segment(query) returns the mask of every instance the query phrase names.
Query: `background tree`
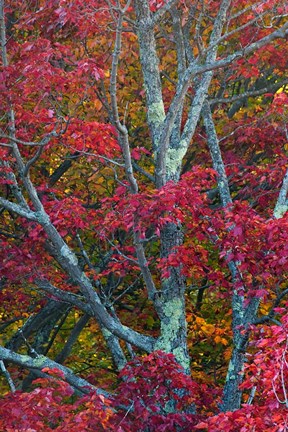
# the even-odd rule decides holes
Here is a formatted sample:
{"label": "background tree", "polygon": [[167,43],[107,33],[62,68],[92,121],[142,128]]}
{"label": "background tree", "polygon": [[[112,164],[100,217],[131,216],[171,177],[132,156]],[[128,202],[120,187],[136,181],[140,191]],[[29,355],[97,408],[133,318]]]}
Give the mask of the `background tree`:
{"label": "background tree", "polygon": [[[85,2],[40,1],[21,4],[17,1],[1,2],[2,92],[1,141],[1,226],[2,258],[1,281],[3,345],[0,349],[1,358],[37,373],[44,367],[59,368],[72,386],[78,388],[88,385],[62,365],[79,337],[88,348],[69,364],[72,368],[88,359],[88,367],[92,366],[96,343],[100,350],[97,360],[108,355],[102,344],[105,340],[116,369],[120,370],[137,353],[160,351],[173,354],[186,373],[208,383],[212,373],[216,385],[224,384],[221,411],[239,410],[243,394],[241,385],[251,330],[257,325],[267,326],[285,300],[287,280],[287,128],[286,62],[287,8],[281,1],[237,2],[223,0],[218,2],[194,1],[95,1]],[[29,386],[32,377],[25,376],[24,387]]]}

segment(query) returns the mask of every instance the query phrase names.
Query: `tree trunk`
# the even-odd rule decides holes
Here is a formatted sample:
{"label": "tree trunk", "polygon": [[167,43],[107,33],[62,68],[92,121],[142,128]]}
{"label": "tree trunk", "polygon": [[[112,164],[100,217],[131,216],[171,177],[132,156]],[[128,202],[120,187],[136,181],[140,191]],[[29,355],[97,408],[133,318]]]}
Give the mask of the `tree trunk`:
{"label": "tree trunk", "polygon": [[[160,318],[160,322],[161,334],[155,346],[156,349],[160,349],[166,352],[170,352],[174,354],[176,359],[183,367],[187,373],[190,373],[189,366],[189,357],[187,345],[187,331],[185,307],[185,281],[181,271],[181,266],[169,268],[170,274],[168,278],[162,280],[162,286],[157,311]],[[183,243],[183,233],[180,225],[173,223],[169,223],[162,229],[161,238],[161,257],[165,258],[179,246]]]}

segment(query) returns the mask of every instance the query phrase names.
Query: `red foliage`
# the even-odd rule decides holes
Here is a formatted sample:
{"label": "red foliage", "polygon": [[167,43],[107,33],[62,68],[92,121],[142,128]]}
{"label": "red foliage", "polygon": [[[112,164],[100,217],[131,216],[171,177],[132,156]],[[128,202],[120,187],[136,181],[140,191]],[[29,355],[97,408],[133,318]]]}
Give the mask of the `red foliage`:
{"label": "red foliage", "polygon": [[46,369],[42,371],[50,374],[51,378],[42,378],[34,381],[35,389],[30,393],[17,392],[6,396],[2,399],[0,407],[0,429],[9,432],[28,431],[32,432],[49,431],[109,431],[127,432],[150,431],[190,431],[202,419],[206,409],[213,406],[216,393],[205,385],[200,386],[194,382],[185,374],[172,355],[161,352],[155,352],[145,358],[136,358],[127,365],[120,374],[122,381],[118,387],[115,396],[109,399],[95,393],[77,398],[68,384],[61,380],[62,376],[57,371]]}
{"label": "red foliage", "polygon": [[287,406],[288,402],[286,384],[288,376],[287,357],[288,321],[287,316],[283,320],[283,327],[275,326],[266,329],[266,334],[254,344],[256,352],[246,367],[246,378],[242,385],[243,390],[248,392],[248,396],[255,392],[253,404],[244,403],[238,411],[222,413],[213,416],[219,401],[218,390],[197,384],[184,374],[172,355],[161,352],[155,352],[143,358],[136,358],[127,365],[120,374],[122,381],[119,385],[114,396],[108,399],[95,393],[77,398],[69,385],[63,381],[61,372],[47,368],[42,371],[50,374],[51,378],[41,378],[34,381],[35,389],[30,393],[17,392],[3,397],[0,406],[0,429],[10,432],[70,431],[91,431],[144,432],[163,431],[167,432],[201,430],[219,432],[267,431],[286,431],[288,416]]}
{"label": "red foliage", "polygon": [[[196,429],[215,432],[222,431],[228,432],[259,431],[264,431],[283,432],[287,430],[288,418],[288,399],[287,395],[288,363],[287,351],[288,345],[288,317],[287,314],[282,318],[282,325],[273,325],[260,330],[255,330],[255,336],[258,336],[252,344],[255,353],[248,357],[248,362],[245,368],[246,376],[241,388],[246,392],[246,401],[238,411],[222,413],[196,425]],[[277,312],[283,312],[283,308]]]}
{"label": "red foliage", "polygon": [[[140,182],[139,194],[131,194],[123,173],[123,162],[115,128],[107,122],[108,115],[94,111],[106,101],[97,84],[106,78],[111,62],[111,40],[102,47],[101,38],[107,37],[114,1],[109,2],[111,9],[103,1],[59,0],[21,2],[10,0],[8,13],[16,13],[12,36],[8,38],[9,66],[0,68],[0,87],[3,111],[8,111],[13,105],[17,140],[37,142],[54,129],[60,134],[45,145],[45,154],[31,175],[45,209],[58,232],[81,258],[81,247],[76,239],[79,233],[88,239],[87,245],[95,241],[92,251],[93,259],[100,266],[83,264],[83,269],[93,281],[110,276],[133,277],[140,274],[135,249],[131,237],[137,234],[147,247],[147,260],[158,283],[169,276],[173,267],[180,267],[184,276],[196,285],[204,280],[221,291],[216,295],[231,297],[232,288],[227,266],[233,259],[238,265],[246,305],[254,296],[271,303],[284,285],[288,263],[288,213],[280,220],[273,219],[272,210],[287,164],[287,139],[284,126],[288,100],[285,91],[265,95],[250,119],[249,106],[239,118],[219,125],[219,134],[227,135],[221,143],[226,170],[233,196],[233,206],[220,210],[219,202],[211,203],[206,194],[216,189],[216,173],[210,169],[210,158],[206,149],[201,149],[201,136],[199,132],[199,149],[195,150],[194,168],[183,175],[177,184],[170,182],[157,191]],[[8,432],[68,431],[187,431],[202,429],[210,431],[284,431],[287,427],[287,397],[285,383],[288,377],[287,358],[287,319],[284,314],[282,326],[264,327],[251,349],[251,361],[247,364],[243,390],[248,393],[256,387],[253,405],[247,402],[239,410],[214,416],[219,391],[197,384],[184,374],[172,355],[157,352],[129,363],[121,374],[122,381],[111,400],[95,394],[78,398],[60,376],[35,381],[36,388],[30,393],[17,392],[2,399],[0,407],[0,428]],[[32,296],[27,293],[36,277],[42,276],[63,289],[78,290],[52,259],[46,237],[41,227],[5,211],[1,248],[5,253],[1,262],[0,278],[10,287],[1,289],[2,316],[6,317],[16,305],[11,301],[17,298],[16,318],[28,308]],[[228,100],[230,87],[242,81],[252,84],[265,75],[267,64],[279,81],[286,68],[285,41],[281,40],[231,64],[231,74],[227,76]],[[269,20],[266,24],[264,16],[262,25],[249,26],[239,33],[233,31],[222,47],[224,57],[237,50],[244,50],[252,41],[269,34]],[[236,12],[248,2],[235,0],[232,4],[229,26],[244,25],[265,11],[276,10],[276,16],[285,12],[276,0],[268,0],[247,8],[242,15]],[[59,163],[75,153],[85,159],[83,171],[74,167],[75,178],[54,190],[48,185],[51,173],[56,171]],[[159,242],[163,228],[170,223],[181,224],[185,236],[183,245],[173,248],[167,256],[161,258]],[[9,188],[14,185],[12,170],[4,162],[15,163],[6,147],[10,142],[4,134],[0,150],[2,161],[0,179],[1,194],[9,199]],[[92,164],[87,178],[95,176],[100,161],[107,186],[104,199],[96,182],[92,191],[81,176],[87,165]],[[145,134],[139,133],[131,153],[133,159],[145,167],[145,156],[153,156],[144,146]],[[202,34],[204,42],[220,2],[203,2],[206,31]],[[35,153],[35,147],[19,143],[19,148],[26,164]],[[152,16],[166,4],[165,0],[149,0]],[[135,124],[129,130],[131,141],[139,121],[132,109],[126,125],[136,117]],[[265,120],[259,120],[257,112],[264,108],[266,97],[270,103]],[[119,71],[119,97],[126,101],[120,86],[129,87]],[[220,84],[221,71],[216,71],[213,93],[217,93],[218,72]],[[106,177],[105,169],[112,158],[113,168]],[[214,118],[223,116],[223,110],[215,108]],[[167,101],[171,101],[171,91],[163,90]],[[185,1],[180,1],[178,6],[189,12]],[[111,186],[113,175],[122,186]],[[90,205],[96,194],[99,207]],[[149,174],[153,176],[154,163],[150,161]],[[127,61],[129,73],[136,67]],[[107,262],[103,258],[108,249],[110,256]],[[2,130],[10,132],[4,120]],[[26,292],[22,287],[24,279],[28,288]],[[82,197],[82,190],[87,187],[88,193]],[[124,233],[125,241],[121,241],[119,233]],[[167,59],[163,55],[163,71]],[[198,5],[195,1],[195,22]],[[22,184],[21,175],[16,178]]]}

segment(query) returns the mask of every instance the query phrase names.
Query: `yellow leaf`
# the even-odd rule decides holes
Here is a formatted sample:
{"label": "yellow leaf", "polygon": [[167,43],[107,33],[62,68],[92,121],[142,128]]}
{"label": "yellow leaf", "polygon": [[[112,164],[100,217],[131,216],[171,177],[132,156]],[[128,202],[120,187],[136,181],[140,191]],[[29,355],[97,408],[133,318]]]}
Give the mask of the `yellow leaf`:
{"label": "yellow leaf", "polygon": [[215,331],[215,326],[211,324],[206,324],[202,326],[202,331],[207,335],[212,335]]}

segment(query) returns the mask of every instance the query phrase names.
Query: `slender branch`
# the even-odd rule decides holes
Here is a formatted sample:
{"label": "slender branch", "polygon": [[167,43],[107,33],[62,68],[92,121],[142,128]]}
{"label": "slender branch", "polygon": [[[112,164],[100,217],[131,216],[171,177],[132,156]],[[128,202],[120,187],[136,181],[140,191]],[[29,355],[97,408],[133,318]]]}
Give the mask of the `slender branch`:
{"label": "slender branch", "polygon": [[268,35],[240,50],[239,50],[223,59],[217,60],[214,62],[209,62],[201,66],[201,65],[196,67],[193,65],[188,69],[190,73],[190,77],[194,75],[198,75],[203,73],[209,71],[215,70],[229,65],[235,60],[244,57],[249,54],[252,53],[276,39],[280,38],[284,39],[288,33],[288,21],[280,28],[276,30]]}
{"label": "slender branch", "polygon": [[[250,98],[248,97],[260,96],[267,93],[273,93],[282,87],[288,84],[288,79],[283,79],[283,80],[261,88],[256,90],[249,90],[234,96],[228,97],[218,97],[208,100],[209,104],[212,105],[226,103],[232,103],[239,100]],[[162,75],[171,83],[176,86],[177,85],[176,81],[171,78],[165,71],[161,71]],[[193,101],[193,97],[188,93],[184,96],[189,100]],[[223,139],[219,140],[220,141]]]}
{"label": "slender branch", "polygon": [[81,332],[90,319],[90,315],[86,314],[84,314],[78,321],[74,327],[73,328],[69,336],[69,337],[60,353],[58,353],[54,360],[58,363],[63,363],[64,361],[69,355],[71,351],[73,346],[77,340]]}
{"label": "slender branch", "polygon": [[23,171],[23,176],[26,177],[28,175],[29,171],[32,166],[41,156],[43,152],[43,147],[39,147],[34,156],[26,163],[24,173]]}
{"label": "slender branch", "polygon": [[157,289],[156,289],[148,264],[145,254],[144,248],[140,238],[140,235],[138,231],[134,229],[134,243],[135,245],[138,262],[144,280],[147,288],[149,298],[152,300],[156,300]]}
{"label": "slender branch", "polygon": [[0,332],[1,332],[11,325],[12,324],[18,321],[20,321],[24,320],[24,317],[22,316],[18,317],[16,317],[7,321],[3,322],[0,326]]}
{"label": "slender branch", "polygon": [[132,161],[132,165],[135,170],[147,178],[152,182],[155,183],[155,177],[151,174],[138,165],[135,161]]}
{"label": "slender branch", "polygon": [[273,93],[283,86],[287,84],[288,84],[288,79],[285,79],[280,82],[278,82],[274,83],[269,86],[263,87],[261,89],[257,90],[249,90],[238,95],[233,96],[225,98],[226,97],[220,98],[209,99],[209,104],[211,105],[223,103],[231,103],[242,99],[246,99],[250,97],[259,96],[260,96],[267,93],[273,92]]}
{"label": "slender branch", "polygon": [[125,133],[125,129],[121,123],[119,117],[118,105],[117,100],[117,77],[119,58],[121,51],[122,28],[123,26],[123,13],[120,9],[118,12],[118,20],[116,29],[116,33],[115,44],[112,56],[112,64],[110,82],[110,88],[111,106],[112,110],[113,120],[117,128],[120,133]]}
{"label": "slender branch", "polygon": [[57,181],[61,178],[64,173],[68,171],[68,170],[72,165],[73,160],[78,158],[80,157],[80,153],[79,151],[75,151],[71,156],[67,157],[65,157],[65,159],[54,171],[49,177],[49,183],[48,183],[50,187],[54,186]]}
{"label": "slender branch", "polygon": [[[56,357],[55,361],[62,362],[68,355],[79,333],[90,317],[94,316],[92,309],[89,305],[81,301],[78,295],[67,292],[57,288],[48,281],[46,280],[36,280],[37,284],[39,288],[59,299],[59,301],[64,301],[77,307],[85,313],[72,332],[62,352]],[[123,352],[117,337],[100,323],[100,329],[113,357],[115,363],[120,370],[126,362],[125,356]],[[121,321],[114,315],[115,320],[121,327]]]}
{"label": "slender branch", "polygon": [[[24,141],[12,136],[5,134],[0,133],[0,138],[8,139],[13,142],[21,145],[34,147],[39,146],[44,146],[49,142],[52,137],[55,137],[59,135],[56,131],[53,131],[49,133],[44,137],[42,138],[40,142],[36,142]],[[13,147],[13,144],[6,144],[7,146],[12,147]],[[3,143],[1,143],[1,145],[6,145]]]}
{"label": "slender branch", "polygon": [[[233,35],[242,31],[246,28],[258,21],[261,18],[268,14],[269,12],[270,11],[266,10],[262,12],[264,13],[259,14],[244,24],[238,27],[237,27],[229,32],[227,32],[216,41],[215,42],[212,46],[207,49],[209,49],[213,48],[216,44],[219,45],[220,43],[228,38]],[[204,49],[204,53],[206,52]]]}
{"label": "slender branch", "polygon": [[0,368],[8,383],[11,391],[13,394],[16,390],[16,388],[14,383],[9,372],[6,368],[4,363],[3,360],[0,360]]}
{"label": "slender branch", "polygon": [[77,232],[76,237],[76,239],[82,255],[86,263],[90,269],[94,269],[94,267],[84,247],[83,243],[79,234]]}
{"label": "slender branch", "polygon": [[243,9],[242,9],[234,14],[230,16],[229,17],[229,22],[231,22],[233,20],[238,18],[245,13],[250,11],[254,9],[262,4],[263,4],[263,0],[262,0],[258,2],[248,6]]}
{"label": "slender branch", "polygon": [[205,101],[202,110],[204,123],[206,131],[208,145],[211,156],[213,163],[213,167],[218,175],[217,182],[221,200],[224,208],[229,204],[232,203],[232,199],[230,193],[228,181],[224,164],[222,157],[217,134],[215,128],[210,107],[207,101]]}
{"label": "slender branch", "polygon": [[[118,254],[124,258],[126,260],[135,264],[138,264],[138,261],[135,259],[129,257],[122,252],[120,250],[116,245],[107,238],[106,237],[107,242],[112,246],[112,248],[116,250]],[[117,259],[114,260],[117,261]]]}
{"label": "slender branch", "polygon": [[76,307],[84,312],[90,316],[93,316],[93,312],[90,305],[84,302],[84,297],[78,294],[74,294],[68,291],[65,291],[58,288],[51,284],[48,280],[44,279],[36,279],[35,284],[42,290],[56,298],[58,301],[70,304]]}
{"label": "slender branch", "polygon": [[267,322],[272,321],[276,313],[275,310],[280,304],[282,299],[288,294],[288,289],[285,289],[284,291],[279,294],[275,300],[271,309],[268,314],[259,318],[255,319],[252,323],[253,325],[257,325],[262,324]]}
{"label": "slender branch", "polygon": [[113,300],[111,303],[112,306],[116,304],[123,297],[129,292],[136,286],[140,279],[140,277],[139,277],[136,279],[115,298]]}
{"label": "slender branch", "polygon": [[112,56],[112,65],[110,83],[110,89],[111,103],[113,122],[118,130],[119,136],[119,141],[122,151],[124,159],[125,165],[125,170],[130,186],[132,193],[138,193],[138,185],[133,173],[133,168],[131,160],[131,155],[129,145],[128,132],[126,126],[120,122],[119,115],[117,100],[117,74],[118,68],[119,58],[121,51],[122,28],[123,24],[123,17],[130,4],[131,1],[129,0],[123,10],[119,10],[118,13],[119,14],[118,19],[116,31],[116,36],[114,50]]}
{"label": "slender branch", "polygon": [[[74,268],[71,275],[71,268],[69,273],[73,279],[77,282],[83,293],[87,302],[87,304],[78,299],[75,295],[55,287],[48,280],[37,279],[36,282],[39,287],[45,291],[53,295],[61,301],[64,301],[74,305],[90,315],[90,314],[98,320],[100,324],[105,327],[116,336],[142,349],[146,352],[152,352],[155,341],[153,337],[148,336],[141,334],[122,324],[109,315],[106,309],[101,302],[101,300],[88,279],[82,271],[81,273],[77,266],[73,266]],[[72,258],[72,250],[71,253],[71,260]]]}
{"label": "slender branch", "polygon": [[4,68],[8,66],[8,62],[6,46],[6,32],[5,23],[4,4],[4,0],[0,0],[0,28],[1,48],[1,55]]}

